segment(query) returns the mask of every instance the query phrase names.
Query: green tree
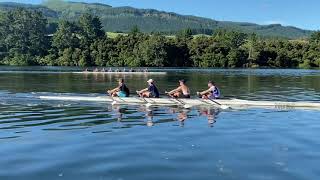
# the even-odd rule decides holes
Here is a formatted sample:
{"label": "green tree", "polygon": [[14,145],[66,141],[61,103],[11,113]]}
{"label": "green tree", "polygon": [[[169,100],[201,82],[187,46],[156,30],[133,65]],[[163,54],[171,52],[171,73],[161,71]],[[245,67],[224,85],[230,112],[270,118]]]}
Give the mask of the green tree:
{"label": "green tree", "polygon": [[228,65],[227,66],[231,68],[241,67],[245,64],[246,64],[247,57],[246,59],[247,55],[248,56],[246,52],[244,50],[238,49],[233,49],[229,51],[227,57],[228,61]]}
{"label": "green tree", "polygon": [[78,48],[80,45],[80,39],[78,33],[79,33],[79,29],[78,28],[74,23],[63,20],[59,22],[57,31],[54,33],[53,37],[53,41],[52,45],[59,50],[62,51],[67,48]]}
{"label": "green tree", "polygon": [[100,39],[95,41],[91,46],[90,48],[91,52],[91,56],[93,60],[95,65],[100,66],[106,66],[114,63],[111,63],[112,59],[113,61],[113,54],[117,52],[116,51],[113,39],[110,39],[105,37],[105,38]]}
{"label": "green tree", "polygon": [[[43,16],[41,12],[33,11],[29,11],[23,8],[19,8],[8,12],[1,15],[0,22],[0,46],[2,53],[6,54],[10,57],[6,61],[14,60],[13,64],[24,65],[29,65],[25,63],[34,63],[32,56],[42,56],[46,54],[48,49],[49,41],[48,37],[46,35],[46,28],[47,20]],[[11,56],[17,56],[21,57],[21,64],[17,58]],[[7,62],[11,65],[13,63]]]}
{"label": "green tree", "polygon": [[310,41],[311,43],[320,44],[320,31],[315,31],[317,32],[312,33],[310,37]]}
{"label": "green tree", "polygon": [[176,34],[176,38],[179,40],[177,41],[182,41],[186,42],[191,40],[193,37],[192,31],[189,27],[188,29],[186,29],[179,31],[177,35]]}
{"label": "green tree", "polygon": [[90,47],[91,44],[96,40],[105,36],[105,32],[102,30],[102,26],[100,20],[97,16],[93,16],[90,14],[87,13],[80,16],[78,24],[79,24],[80,32],[80,38],[82,47],[86,47],[84,48]]}
{"label": "green tree", "polygon": [[138,59],[141,59],[141,64],[146,65],[144,66],[162,67],[168,65],[168,60],[167,49],[165,41],[165,37],[158,35],[153,35],[143,42],[139,44],[138,53]]}

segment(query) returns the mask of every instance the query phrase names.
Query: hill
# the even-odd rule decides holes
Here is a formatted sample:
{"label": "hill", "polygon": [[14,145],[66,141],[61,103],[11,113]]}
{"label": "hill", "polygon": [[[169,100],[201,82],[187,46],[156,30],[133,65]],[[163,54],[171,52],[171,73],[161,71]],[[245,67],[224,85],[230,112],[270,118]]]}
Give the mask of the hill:
{"label": "hill", "polygon": [[30,9],[42,11],[45,16],[51,21],[56,21],[60,19],[76,20],[82,13],[88,13],[99,16],[105,31],[116,32],[127,32],[131,30],[133,26],[137,25],[142,32],[157,32],[174,33],[182,29],[191,28],[197,33],[210,34],[215,30],[221,28],[242,31],[248,33],[257,33],[258,35],[265,36],[279,37],[293,39],[309,37],[312,31],[305,30],[289,26],[283,26],[279,24],[265,25],[260,25],[252,23],[233,22],[223,21],[218,21],[211,19],[193,16],[176,14],[176,13],[160,11],[153,9],[139,9],[131,7],[113,7],[108,5],[97,3],[87,3],[55,1],[51,0],[41,5],[36,5],[13,3],[0,3],[0,11],[5,11],[19,7],[24,7]]}

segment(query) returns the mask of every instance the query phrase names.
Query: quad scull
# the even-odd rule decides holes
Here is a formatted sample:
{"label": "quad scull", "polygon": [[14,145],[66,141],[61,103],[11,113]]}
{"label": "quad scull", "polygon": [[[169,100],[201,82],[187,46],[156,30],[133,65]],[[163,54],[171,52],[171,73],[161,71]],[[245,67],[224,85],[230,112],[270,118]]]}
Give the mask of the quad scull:
{"label": "quad scull", "polygon": [[235,99],[215,99],[214,102],[208,99],[202,99],[198,98],[194,99],[193,98],[187,99],[182,98],[177,101],[171,98],[151,98],[129,97],[118,97],[100,96],[96,97],[74,96],[40,96],[39,98],[43,100],[69,101],[76,101],[99,102],[104,102],[109,103],[116,102],[113,104],[150,104],[160,106],[175,106],[179,105],[200,106],[212,106],[216,107],[223,106],[229,106],[235,109],[240,108],[263,107],[268,108],[287,109],[294,108],[301,109],[320,109],[320,103],[316,102],[307,102],[303,101],[297,102],[272,101],[258,101]]}

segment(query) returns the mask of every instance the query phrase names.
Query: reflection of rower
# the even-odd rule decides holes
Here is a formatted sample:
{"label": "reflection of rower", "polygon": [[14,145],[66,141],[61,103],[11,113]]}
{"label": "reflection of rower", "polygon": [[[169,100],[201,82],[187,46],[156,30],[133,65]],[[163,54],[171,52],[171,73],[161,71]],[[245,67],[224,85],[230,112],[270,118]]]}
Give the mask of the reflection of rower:
{"label": "reflection of rower", "polygon": [[145,112],[146,124],[149,128],[150,127],[155,125],[153,121],[154,114],[153,113],[153,109],[149,107],[144,106],[140,106],[139,111],[143,112],[144,114]]}
{"label": "reflection of rower", "polygon": [[213,81],[209,81],[208,84],[209,89],[206,90],[201,92],[197,92],[197,95],[202,98],[205,99],[218,99],[220,96],[220,91],[218,87],[217,87]]}
{"label": "reflection of rower", "polygon": [[154,116],[153,113],[152,109],[147,108],[146,111],[146,121],[147,119],[146,125],[149,127],[154,126],[153,117]]}
{"label": "reflection of rower", "polygon": [[127,109],[125,107],[119,106],[111,106],[115,108],[113,108],[116,113],[116,116],[118,117],[116,117],[118,122],[121,122],[123,120],[124,114],[126,114]]}
{"label": "reflection of rower", "polygon": [[209,108],[211,109],[204,108],[206,109],[201,109],[199,110],[201,115],[206,116],[208,120],[208,123],[209,127],[213,127],[213,124],[216,123],[216,116],[221,112],[217,109],[215,109]]}
{"label": "reflection of rower", "polygon": [[191,111],[187,109],[184,109],[182,110],[178,113],[177,119],[179,120],[181,126],[183,127],[185,122],[188,118],[188,113]]}
{"label": "reflection of rower", "polygon": [[113,97],[129,97],[130,92],[129,91],[128,87],[125,85],[124,81],[125,80],[121,78],[121,79],[118,80],[118,87],[114,88],[116,89],[110,90],[107,91],[109,95],[110,94]]}
{"label": "reflection of rower", "polygon": [[179,87],[167,93],[170,96],[176,98],[190,98],[190,91],[187,85],[186,86],[186,81],[184,80],[179,80]]}

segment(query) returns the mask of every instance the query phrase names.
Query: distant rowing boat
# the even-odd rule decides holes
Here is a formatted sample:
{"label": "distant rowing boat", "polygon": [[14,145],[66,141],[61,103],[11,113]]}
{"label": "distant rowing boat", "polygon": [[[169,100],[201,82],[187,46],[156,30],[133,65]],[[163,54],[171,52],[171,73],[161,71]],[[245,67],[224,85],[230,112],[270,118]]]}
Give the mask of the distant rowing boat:
{"label": "distant rowing boat", "polygon": [[[219,107],[218,105],[210,100],[196,99],[179,99],[179,100],[172,98],[144,98],[144,99],[137,97],[120,98],[116,97],[112,98],[107,96],[95,97],[73,96],[40,96],[40,99],[47,100],[70,101],[78,101],[101,102],[106,102],[120,104],[140,104],[163,105],[179,105],[202,106],[210,106]],[[239,108],[262,107],[270,108],[285,109],[291,109],[289,108],[298,109],[320,109],[320,103],[312,102],[291,102],[269,101],[253,101],[237,99],[220,99],[215,101],[223,105],[229,106],[236,109]]]}
{"label": "distant rowing boat", "polygon": [[168,73],[166,72],[94,72],[88,71],[90,72],[71,72],[74,74],[127,74],[142,75],[146,74],[157,75],[165,75]]}

